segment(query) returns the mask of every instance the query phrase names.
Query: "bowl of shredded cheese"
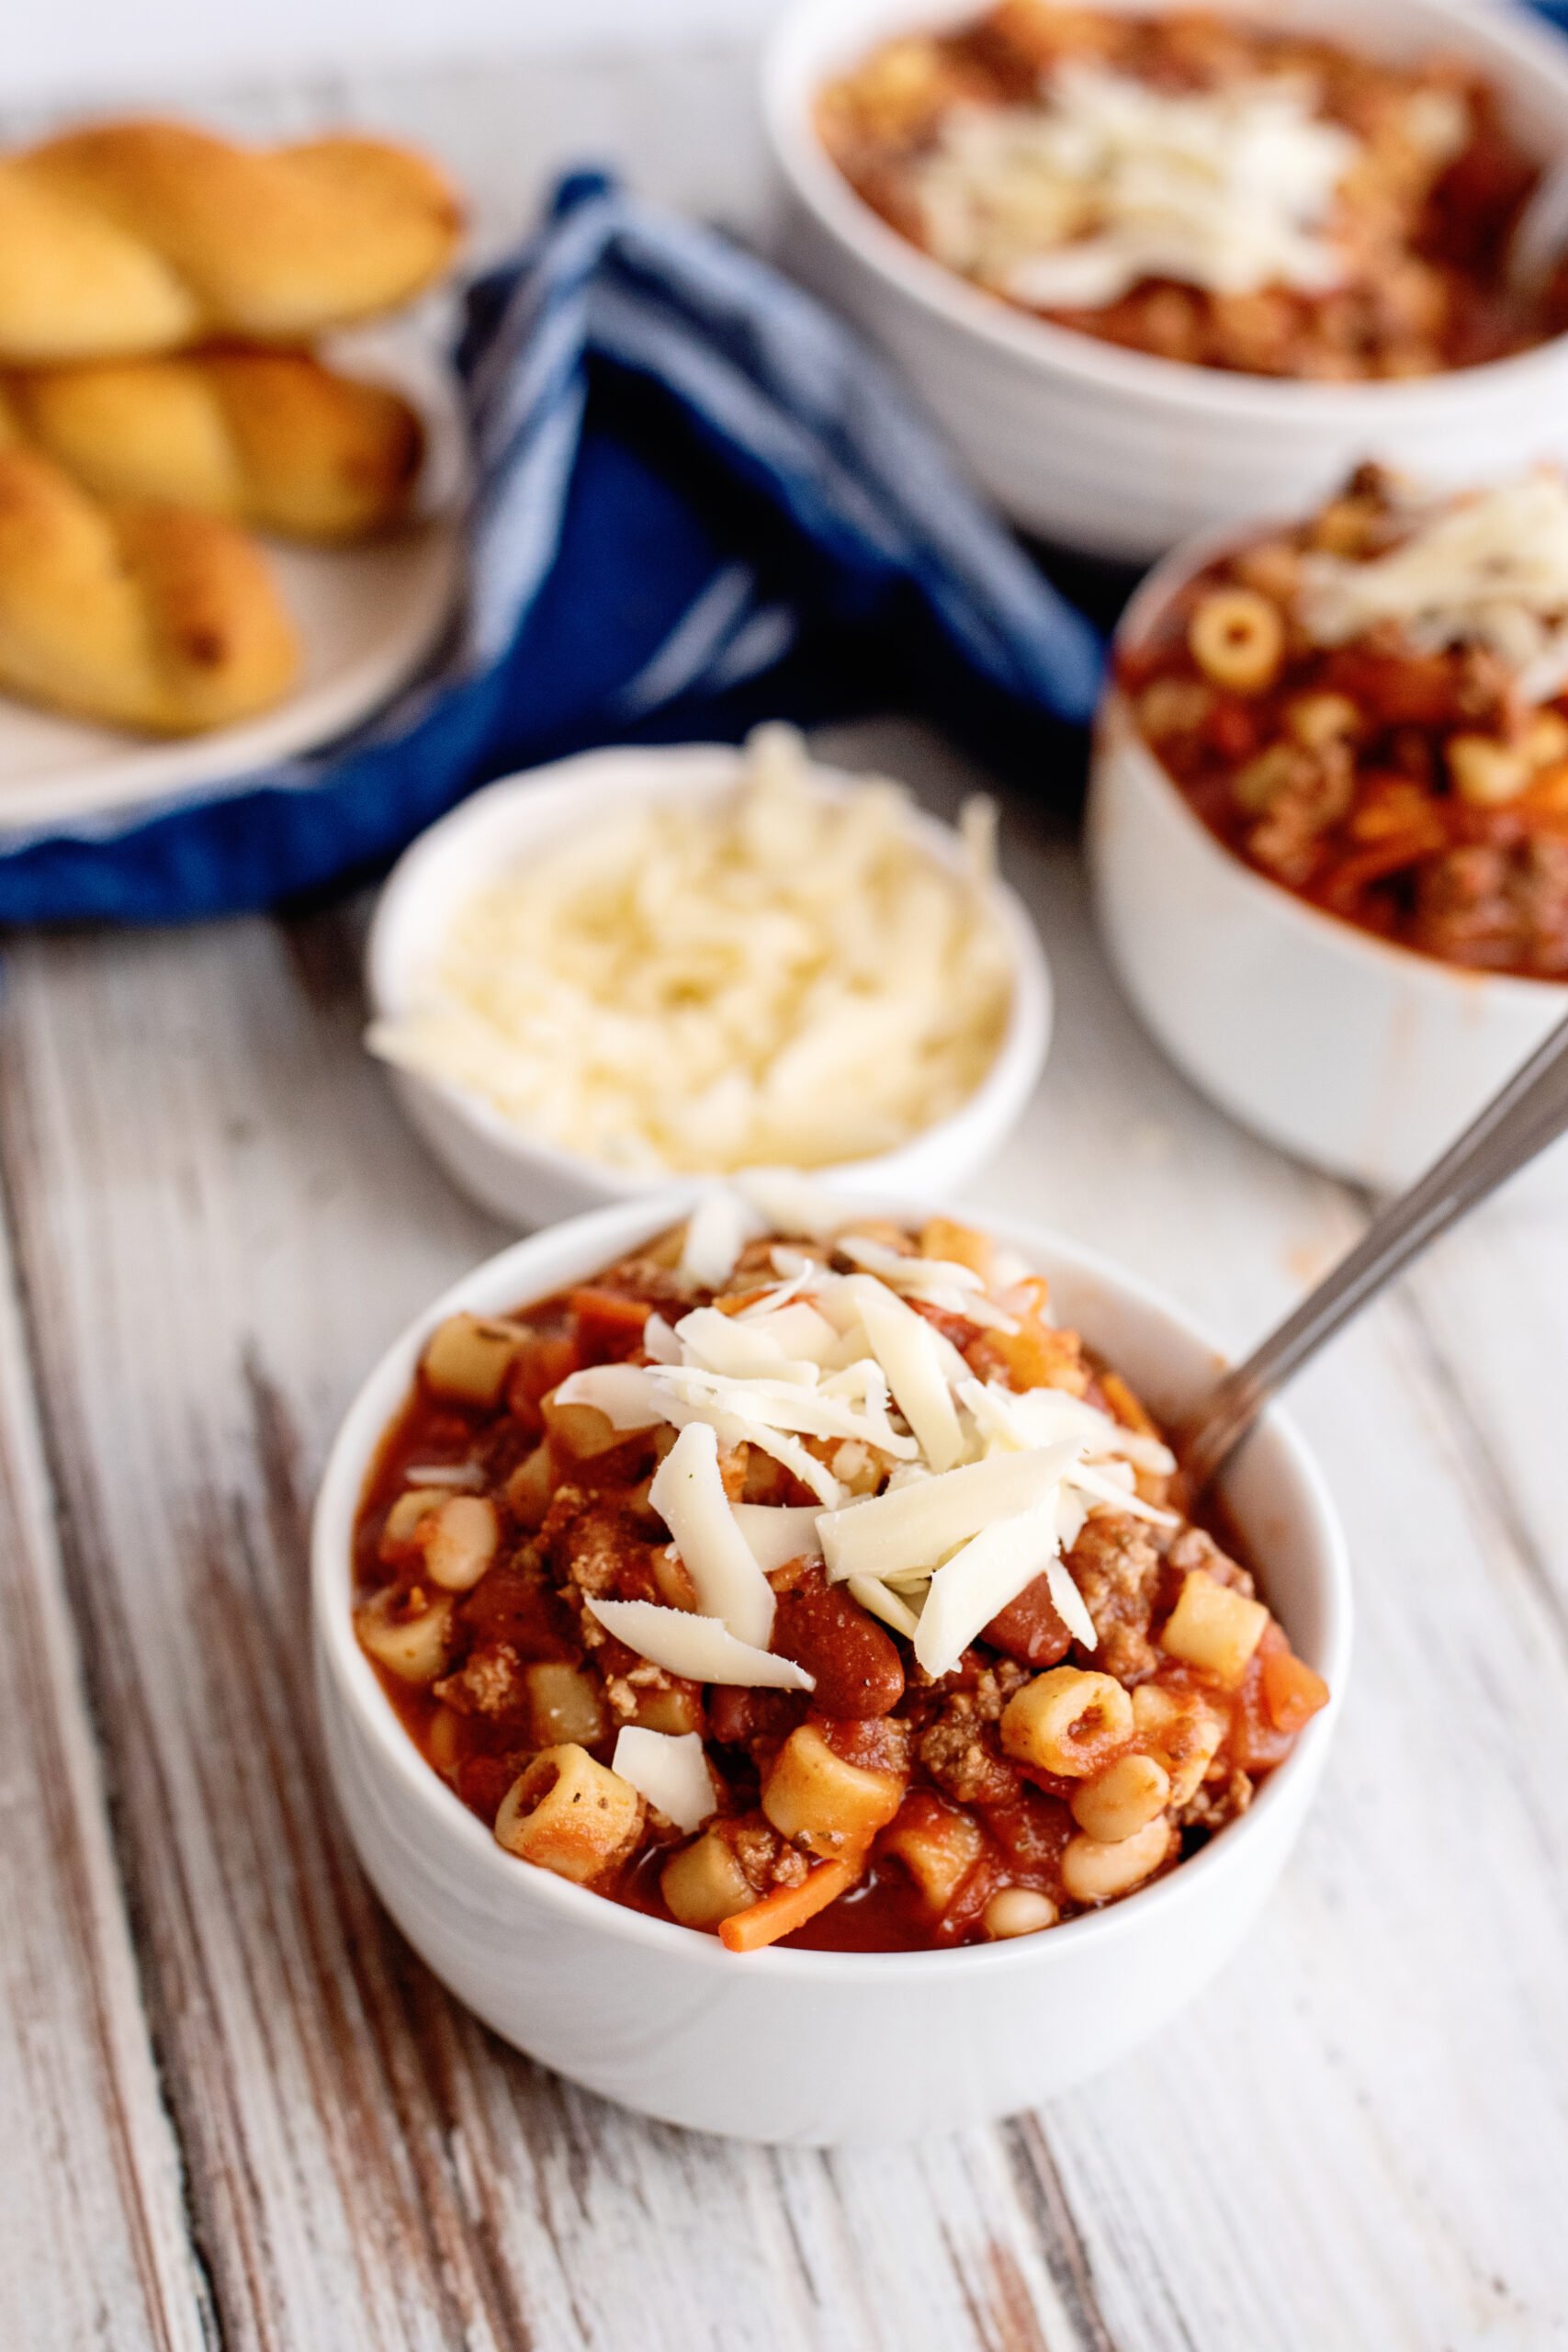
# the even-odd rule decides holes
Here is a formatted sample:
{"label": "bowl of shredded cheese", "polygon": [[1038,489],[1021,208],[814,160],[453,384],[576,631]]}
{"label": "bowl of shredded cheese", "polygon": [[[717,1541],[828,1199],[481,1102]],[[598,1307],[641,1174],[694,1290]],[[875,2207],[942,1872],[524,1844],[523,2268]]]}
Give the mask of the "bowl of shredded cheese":
{"label": "bowl of shredded cheese", "polygon": [[1050,1037],[1049,969],[1027,914],[996,871],[995,809],[976,798],[953,829],[918,810],[902,786],[814,764],[792,729],[770,726],[747,744],[604,749],[492,785],[434,826],[404,854],[386,886],[368,940],[369,1049],[387,1063],[406,1114],[460,1188],[504,1220],[529,1226],[694,1176],[730,1175],[760,1166],[810,1169],[838,1181],[953,1187],[976,1172],[1009,1133],[1033,1088]]}

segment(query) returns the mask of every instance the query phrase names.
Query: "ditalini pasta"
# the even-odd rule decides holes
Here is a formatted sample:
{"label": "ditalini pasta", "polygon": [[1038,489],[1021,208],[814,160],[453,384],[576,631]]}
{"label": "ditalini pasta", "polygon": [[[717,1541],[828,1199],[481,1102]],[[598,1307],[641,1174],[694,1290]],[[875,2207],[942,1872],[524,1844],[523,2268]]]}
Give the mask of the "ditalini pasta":
{"label": "ditalini pasta", "polygon": [[456,1317],[431,1335],[415,1387],[384,1443],[356,1531],[359,1635],[404,1722],[434,1766],[517,1859],[750,1951],[776,1939],[893,1950],[1016,1937],[1132,1891],[1224,1826],[1325,1699],[1228,1545],[1179,1509],[1175,1458],[1124,1382],[1049,1317],[1046,1285],[974,1230],[942,1219],[910,1233],[761,1182],[573,1291],[496,1318]]}

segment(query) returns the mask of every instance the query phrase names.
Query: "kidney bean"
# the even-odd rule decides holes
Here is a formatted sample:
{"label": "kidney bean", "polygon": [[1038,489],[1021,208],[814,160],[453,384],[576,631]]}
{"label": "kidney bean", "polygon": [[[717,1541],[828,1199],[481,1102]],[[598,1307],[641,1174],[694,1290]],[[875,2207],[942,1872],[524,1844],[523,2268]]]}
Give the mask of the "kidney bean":
{"label": "kidney bean", "polygon": [[712,1686],[708,1698],[708,1721],[711,1736],[721,1745],[740,1747],[760,1740],[781,1743],[807,1710],[804,1694],[724,1685]]}
{"label": "kidney bean", "polygon": [[819,1583],[805,1585],[779,1597],[772,1644],[773,1650],[797,1662],[816,1678],[812,1712],[832,1718],[867,1718],[887,1714],[904,1695],[905,1677],[897,1648],[890,1634],[840,1589]]}
{"label": "kidney bean", "polygon": [[1035,1577],[1016,1599],[996,1615],[984,1630],[982,1638],[1002,1654],[1037,1668],[1054,1665],[1065,1657],[1071,1644],[1070,1632],[1052,1600],[1048,1577],[1043,1574]]}

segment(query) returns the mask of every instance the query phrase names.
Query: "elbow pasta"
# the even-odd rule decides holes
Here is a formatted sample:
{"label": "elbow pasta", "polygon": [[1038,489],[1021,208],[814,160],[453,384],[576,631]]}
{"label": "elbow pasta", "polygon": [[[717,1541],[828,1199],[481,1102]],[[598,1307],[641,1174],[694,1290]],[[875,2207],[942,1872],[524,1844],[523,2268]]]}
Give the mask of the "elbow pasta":
{"label": "elbow pasta", "polygon": [[[498,1317],[457,1315],[437,1329],[370,1479],[355,1532],[355,1628],[399,1717],[455,1796],[491,1828],[502,1855],[748,1954],[773,1942],[896,1952],[1041,1934],[1150,1883],[1232,1820],[1328,1695],[1289,1644],[1224,1538],[1170,1511],[1170,1476],[1139,1465],[1136,1492],[1156,1522],[1097,1505],[1065,1560],[1098,1638],[1079,1643],[1039,1577],[1001,1610],[945,1676],[919,1668],[896,1608],[885,1623],[807,1552],[767,1571],[774,1597],[772,1647],[812,1676],[809,1690],[702,1684],[651,1662],[614,1636],[588,1603],[618,1600],[694,1610],[695,1584],[649,1497],[671,1429],[617,1430],[597,1407],[559,1397],[561,1381],[597,1363],[641,1364],[649,1310],[673,1324],[689,1306],[741,1306],[775,1278],[768,1237],[748,1246],[716,1292],[684,1272],[683,1237],[673,1233],[570,1293]],[[855,1227],[859,1244],[929,1259],[1006,1295],[1006,1324],[943,1312],[943,1334],[978,1381],[1060,1389],[1156,1445],[1158,1428],[1128,1384],[1050,1318],[1046,1284],[1017,1273],[974,1228],[940,1217],[912,1234],[886,1223]],[[804,1516],[813,1496],[785,1465],[752,1444],[720,1442],[720,1479],[730,1504],[789,1507]],[[714,1810],[675,1771],[643,1796],[625,1774],[662,1770],[643,1739],[615,1758],[625,1731],[701,1742]],[[869,1442],[811,1439],[851,1495],[880,1491],[889,1464]],[[1303,722],[1328,738],[1344,716],[1330,710]],[[825,1267],[836,1258],[830,1238],[812,1245]]]}

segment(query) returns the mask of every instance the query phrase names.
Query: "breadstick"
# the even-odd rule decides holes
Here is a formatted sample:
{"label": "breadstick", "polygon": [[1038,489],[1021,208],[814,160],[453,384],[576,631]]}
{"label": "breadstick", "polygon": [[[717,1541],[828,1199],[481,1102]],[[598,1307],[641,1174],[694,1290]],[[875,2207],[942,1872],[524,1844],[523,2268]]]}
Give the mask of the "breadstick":
{"label": "breadstick", "polygon": [[0,418],[0,689],[76,716],[160,734],[197,733],[248,717],[279,701],[295,681],[299,658],[296,637],[259,551],[230,523],[164,505],[96,503],[48,458],[21,445],[3,446],[4,420]]}
{"label": "breadstick", "polygon": [[447,181],[423,158],[387,143],[345,135],[264,151],[242,148],[185,124],[128,120],[82,129],[0,160],[0,363],[27,365],[172,350],[224,333],[267,342],[294,342],[398,306],[427,286],[451,260],[460,225],[460,208]]}
{"label": "breadstick", "polygon": [[229,347],[174,356],[85,363],[54,369],[13,372],[5,382],[21,432],[96,495],[167,501],[289,537],[329,543],[353,541],[395,524],[406,513],[420,467],[424,439],[416,412],[391,390],[333,372],[309,355]]}

